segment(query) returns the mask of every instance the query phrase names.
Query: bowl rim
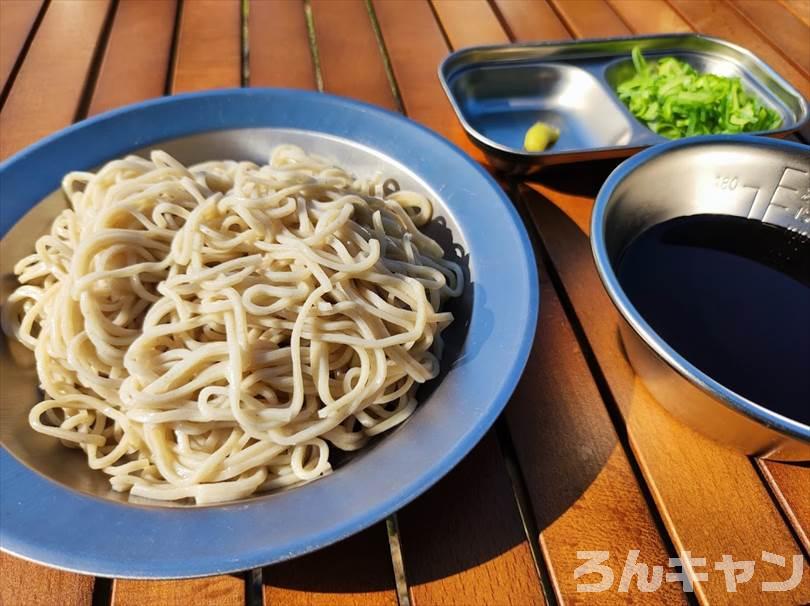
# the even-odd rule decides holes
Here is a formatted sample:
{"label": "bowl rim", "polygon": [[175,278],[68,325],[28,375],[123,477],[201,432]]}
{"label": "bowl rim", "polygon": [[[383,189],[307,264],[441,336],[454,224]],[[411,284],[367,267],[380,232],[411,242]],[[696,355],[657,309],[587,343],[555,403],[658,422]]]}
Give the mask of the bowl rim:
{"label": "bowl rim", "polygon": [[675,140],[652,147],[626,160],[613,170],[599,191],[594,206],[590,224],[591,248],[598,274],[610,298],[622,316],[639,338],[661,359],[681,376],[703,392],[719,401],[726,407],[781,433],[804,442],[810,443],[810,426],[778,413],[758,404],[726,387],[693,365],[666,342],[645,320],[628,298],[620,284],[608,255],[604,231],[608,213],[614,193],[621,183],[630,178],[637,169],[672,151],[692,147],[714,146],[719,144],[742,145],[807,152],[808,146],[801,143],[753,135],[708,135]]}
{"label": "bowl rim", "polygon": [[[293,490],[243,502],[195,508],[147,507],[127,505],[70,490],[23,465],[4,446],[0,451],[0,548],[14,555],[68,571],[120,578],[182,578],[227,573],[263,566],[312,551],[367,528],[415,499],[453,468],[483,437],[509,400],[526,363],[534,337],[539,303],[539,289],[535,258],[524,224],[503,190],[481,166],[447,139],[402,115],[361,102],[324,93],[278,88],[254,88],[205,91],[149,100],[95,116],[49,136],[0,163],[4,203],[0,204],[0,234],[4,234],[28,209],[56,188],[66,170],[89,168],[127,152],[170,139],[212,131],[254,127],[301,128],[340,137],[365,146],[402,165],[436,193],[462,233],[469,252],[474,299],[463,354],[452,371],[462,378],[456,392],[469,414],[445,441],[428,441],[438,432],[425,424],[437,415],[426,408],[420,425],[406,437],[413,443],[403,447],[403,432],[391,434],[370,452],[325,478]],[[361,483],[354,477],[373,468],[368,459],[380,465],[398,460],[403,469],[416,465],[419,469],[394,477],[383,468],[367,481],[375,490],[359,501],[354,493],[334,490],[334,485],[351,487]],[[276,521],[283,504],[288,511],[295,505],[315,511],[326,502],[330,506],[309,530],[297,533]],[[412,455],[416,448],[428,449],[421,459],[396,458],[398,453]]]}

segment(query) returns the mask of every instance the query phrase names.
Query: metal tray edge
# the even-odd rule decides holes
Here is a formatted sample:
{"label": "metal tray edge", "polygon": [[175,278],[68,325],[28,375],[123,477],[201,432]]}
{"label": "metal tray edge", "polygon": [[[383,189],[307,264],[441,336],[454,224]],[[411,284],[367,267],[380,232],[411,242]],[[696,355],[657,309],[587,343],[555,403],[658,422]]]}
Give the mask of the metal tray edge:
{"label": "metal tray edge", "polygon": [[459,58],[469,53],[518,48],[561,48],[613,42],[634,42],[650,40],[702,40],[727,47],[739,54],[749,56],[774,80],[788,93],[798,101],[800,112],[794,124],[790,127],[745,134],[783,138],[801,130],[810,125],[810,112],[807,99],[789,82],[755,53],[742,46],[718,37],[695,33],[667,33],[663,34],[590,38],[573,40],[533,41],[502,44],[473,45],[458,49],[448,54],[438,66],[437,73],[440,83],[457,117],[471,141],[489,155],[525,166],[540,166],[591,159],[627,156],[657,143],[662,143],[669,140],[649,131],[655,142],[632,142],[626,145],[560,151],[526,152],[497,143],[480,133],[468,122],[447,82],[454,71],[448,74],[449,66]]}

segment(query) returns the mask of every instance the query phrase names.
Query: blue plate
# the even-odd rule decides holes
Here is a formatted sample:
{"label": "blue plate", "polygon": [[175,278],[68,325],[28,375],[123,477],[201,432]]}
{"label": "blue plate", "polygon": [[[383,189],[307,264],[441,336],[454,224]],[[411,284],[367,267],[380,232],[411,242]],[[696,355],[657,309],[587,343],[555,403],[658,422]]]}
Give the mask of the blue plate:
{"label": "blue plate", "polygon": [[[30,405],[3,388],[0,403],[4,427],[19,426],[15,437],[6,430],[0,455],[0,544],[6,552],[70,571],[123,578],[178,578],[231,572],[262,566],[318,549],[366,528],[408,503],[447,473],[477,443],[503,409],[523,370],[534,333],[539,298],[534,256],[522,223],[503,191],[481,167],[448,141],[404,117],[361,103],[324,94],[278,89],[240,89],[207,92],[152,100],[89,119],[49,137],[0,164],[0,236],[22,232],[31,243],[48,228],[44,223],[15,223],[58,186],[63,175],[72,170],[87,170],[132,151],[161,147],[186,162],[225,157],[262,160],[274,143],[291,142],[326,156],[358,173],[377,170],[396,176],[405,187],[421,189],[435,201],[442,228],[469,267],[468,289],[454,310],[458,317],[448,332],[449,347],[442,361],[442,377],[422,388],[419,408],[407,422],[327,477],[295,489],[219,506],[177,507],[130,503],[91,488],[103,474],[76,467],[77,482],[48,472],[47,457],[32,457],[24,444],[30,434],[24,420]],[[4,372],[12,362],[3,359]]]}

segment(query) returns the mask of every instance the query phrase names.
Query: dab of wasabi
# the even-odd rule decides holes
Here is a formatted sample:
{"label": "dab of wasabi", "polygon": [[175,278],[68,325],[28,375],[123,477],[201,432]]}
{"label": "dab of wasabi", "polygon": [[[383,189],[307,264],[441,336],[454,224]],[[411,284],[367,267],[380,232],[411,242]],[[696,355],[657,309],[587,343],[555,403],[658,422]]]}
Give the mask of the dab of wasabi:
{"label": "dab of wasabi", "polygon": [[543,151],[558,140],[560,131],[556,128],[544,122],[538,121],[527,130],[524,140],[524,147],[527,151],[534,152]]}

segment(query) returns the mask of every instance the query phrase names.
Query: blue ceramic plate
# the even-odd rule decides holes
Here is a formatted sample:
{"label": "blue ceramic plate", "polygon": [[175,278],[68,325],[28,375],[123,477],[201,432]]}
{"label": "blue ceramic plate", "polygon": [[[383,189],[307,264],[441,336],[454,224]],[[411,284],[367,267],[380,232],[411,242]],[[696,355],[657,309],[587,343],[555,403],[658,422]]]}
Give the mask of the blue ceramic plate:
{"label": "blue ceramic plate", "polygon": [[[469,268],[469,283],[462,299],[453,303],[456,320],[447,333],[448,347],[442,360],[442,376],[419,391],[420,407],[407,422],[325,478],[295,489],[218,506],[184,507],[128,502],[106,490],[106,477],[67,460],[73,454],[52,441],[38,442],[24,420],[35,395],[33,376],[23,392],[4,388],[0,393],[3,450],[0,454],[0,543],[4,550],[27,559],[76,572],[127,578],[176,578],[224,573],[261,566],[315,550],[366,528],[408,503],[447,473],[477,443],[503,409],[523,369],[534,333],[538,303],[538,286],[532,250],[521,221],[501,189],[473,160],[442,138],[406,118],[371,106],[325,94],[273,89],[244,89],[207,92],[153,100],[89,119],[41,141],[1,164],[0,233],[5,241],[22,237],[30,244],[47,229],[47,221],[33,221],[25,214],[56,189],[67,171],[93,169],[108,160],[138,150],[162,147],[186,163],[219,158],[265,160],[272,145],[288,141],[327,156],[359,175],[379,170],[397,178],[404,187],[420,189],[433,199],[439,219],[433,227]],[[3,372],[9,378],[14,363],[4,353]],[[54,457],[63,458],[69,463],[54,465]]]}

